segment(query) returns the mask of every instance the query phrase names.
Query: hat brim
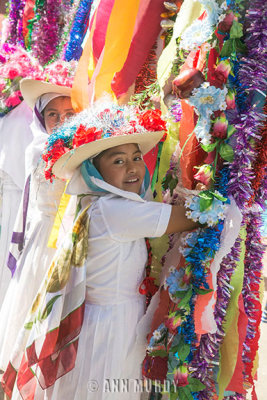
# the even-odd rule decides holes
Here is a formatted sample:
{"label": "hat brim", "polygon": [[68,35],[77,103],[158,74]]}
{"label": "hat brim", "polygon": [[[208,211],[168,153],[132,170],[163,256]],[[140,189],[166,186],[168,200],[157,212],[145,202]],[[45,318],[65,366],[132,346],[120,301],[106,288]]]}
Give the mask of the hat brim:
{"label": "hat brim", "polygon": [[57,160],[53,166],[52,171],[55,176],[62,179],[70,179],[75,171],[86,159],[91,158],[95,155],[100,153],[105,150],[120,145],[134,143],[138,144],[143,155],[149,152],[162,138],[165,132],[163,131],[150,131],[152,132],[130,134],[126,135],[121,135],[100,139],[83,145],[66,153]]}
{"label": "hat brim", "polygon": [[71,96],[71,87],[62,86],[50,83],[32,79],[25,78],[20,81],[20,89],[23,97],[28,106],[32,109],[34,109],[37,99],[42,95],[48,93],[58,93],[63,95],[61,96]]}

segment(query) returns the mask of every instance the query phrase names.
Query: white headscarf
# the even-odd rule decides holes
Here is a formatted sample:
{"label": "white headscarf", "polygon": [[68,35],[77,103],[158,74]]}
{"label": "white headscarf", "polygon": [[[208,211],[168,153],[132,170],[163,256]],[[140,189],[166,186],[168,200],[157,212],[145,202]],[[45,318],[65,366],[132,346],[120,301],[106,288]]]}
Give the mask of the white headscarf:
{"label": "white headscarf", "polygon": [[49,102],[58,97],[62,97],[62,94],[56,93],[46,93],[42,95],[37,99],[33,113],[33,120],[30,126],[31,130],[33,134],[33,140],[31,144],[27,149],[25,153],[26,163],[26,171],[27,177],[31,173],[34,168],[36,168],[38,162],[41,156],[46,141],[48,136],[41,113]]}

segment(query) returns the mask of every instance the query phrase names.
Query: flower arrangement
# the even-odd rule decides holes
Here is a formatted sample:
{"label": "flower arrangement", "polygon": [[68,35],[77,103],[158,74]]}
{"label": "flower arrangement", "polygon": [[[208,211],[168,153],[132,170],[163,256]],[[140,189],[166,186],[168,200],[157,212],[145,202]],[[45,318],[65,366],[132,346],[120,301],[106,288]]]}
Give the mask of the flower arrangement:
{"label": "flower arrangement", "polygon": [[55,84],[65,86],[71,86],[73,81],[74,74],[77,64],[75,61],[68,62],[59,60],[51,64],[44,68],[42,68],[38,61],[28,52],[20,47],[7,44],[4,44],[0,50],[0,117],[2,117],[19,104],[22,100],[22,98],[19,86],[21,79],[28,78],[45,81]]}
{"label": "flower arrangement", "polygon": [[201,192],[200,192],[198,196],[190,196],[186,199],[185,206],[190,209],[186,213],[187,218],[191,219],[196,222],[198,221],[201,224],[206,224],[209,226],[215,226],[219,221],[225,219],[224,211],[226,210],[227,206],[225,203],[228,199],[224,197],[216,190],[214,192],[210,190],[206,190]]}
{"label": "flower arrangement", "polygon": [[19,83],[21,79],[30,76],[41,76],[42,70],[37,61],[28,53],[20,47],[7,44],[4,44],[0,50],[0,117],[2,117],[15,107],[23,100],[19,88]]}
{"label": "flower arrangement", "polygon": [[42,158],[46,162],[45,175],[46,179],[51,180],[54,178],[52,171],[53,166],[58,159],[64,154],[80,146],[90,142],[115,136],[133,134],[137,132],[142,133],[149,131],[166,131],[166,122],[162,119],[160,110],[150,110],[139,112],[133,107],[111,105],[104,101],[95,105],[94,110],[90,109],[85,110],[71,119],[56,130],[53,134],[49,136]]}

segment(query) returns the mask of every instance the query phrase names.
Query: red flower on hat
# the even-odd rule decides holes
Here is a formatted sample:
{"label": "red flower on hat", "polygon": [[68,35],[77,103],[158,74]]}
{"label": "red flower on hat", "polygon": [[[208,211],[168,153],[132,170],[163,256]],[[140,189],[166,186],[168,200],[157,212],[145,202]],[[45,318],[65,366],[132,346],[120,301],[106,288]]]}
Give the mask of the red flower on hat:
{"label": "red flower on hat", "polygon": [[98,130],[94,127],[90,128],[86,128],[84,125],[80,125],[75,134],[73,138],[73,148],[76,148],[84,144],[92,142],[101,138],[102,133],[103,132]]}
{"label": "red flower on hat", "polygon": [[47,163],[49,162],[53,165],[60,157],[70,150],[69,148],[65,146],[65,142],[61,139],[60,139],[56,141],[50,151],[42,155],[43,160]]}
{"label": "red flower on hat", "polygon": [[166,121],[164,121],[161,117],[161,111],[157,109],[155,110],[148,110],[138,116],[139,120],[139,124],[144,127],[147,131],[162,131],[162,130],[166,131]]}

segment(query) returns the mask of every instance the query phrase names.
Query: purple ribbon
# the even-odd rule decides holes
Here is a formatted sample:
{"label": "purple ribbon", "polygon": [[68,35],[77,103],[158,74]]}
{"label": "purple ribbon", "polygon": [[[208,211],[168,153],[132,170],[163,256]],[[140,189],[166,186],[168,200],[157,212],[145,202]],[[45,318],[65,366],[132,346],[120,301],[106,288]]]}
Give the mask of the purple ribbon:
{"label": "purple ribbon", "polygon": [[[30,181],[30,175],[27,179],[24,189],[23,200],[23,225],[22,232],[18,232],[14,231],[12,235],[11,242],[11,243],[16,244],[18,245],[18,249],[20,253],[21,252],[23,248],[24,244],[25,231],[26,225],[28,206],[29,201]],[[15,271],[17,267],[17,260],[11,252],[9,252],[7,263],[8,267],[11,271],[13,277]]]}

